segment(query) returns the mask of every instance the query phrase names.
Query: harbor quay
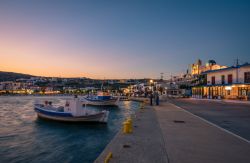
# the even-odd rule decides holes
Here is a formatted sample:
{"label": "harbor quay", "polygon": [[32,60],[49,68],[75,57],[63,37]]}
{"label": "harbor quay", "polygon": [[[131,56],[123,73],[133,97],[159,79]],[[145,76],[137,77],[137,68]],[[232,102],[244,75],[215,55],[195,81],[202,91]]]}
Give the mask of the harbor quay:
{"label": "harbor quay", "polygon": [[1,60],[0,69],[0,163],[138,163],[250,163],[250,52],[249,48],[250,28],[250,0],[221,0],[217,1],[209,0],[182,0],[174,1],[166,0],[150,1],[140,0],[106,1],[76,0],[39,1],[31,0],[0,0],[0,37],[0,56]]}
{"label": "harbor quay", "polygon": [[147,102],[144,108],[138,110],[132,118],[133,126],[132,133],[124,133],[122,128],[95,161],[96,163],[107,162],[141,162],[150,163],[154,162],[171,163],[232,163],[236,162],[245,163],[250,162],[250,145],[249,140],[245,139],[238,135],[228,131],[213,124],[181,107],[175,105],[171,100],[161,101],[160,106],[150,106]]}

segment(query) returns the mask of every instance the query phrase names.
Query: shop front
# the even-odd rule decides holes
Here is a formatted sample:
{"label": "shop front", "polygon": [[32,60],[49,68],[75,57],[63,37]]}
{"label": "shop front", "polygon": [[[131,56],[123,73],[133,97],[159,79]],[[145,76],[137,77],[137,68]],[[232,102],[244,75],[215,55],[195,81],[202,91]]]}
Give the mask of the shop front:
{"label": "shop front", "polygon": [[192,97],[196,98],[200,98],[217,99],[226,99],[245,100],[250,100],[250,84],[234,84],[232,85],[211,85],[207,86],[193,87],[192,90]]}

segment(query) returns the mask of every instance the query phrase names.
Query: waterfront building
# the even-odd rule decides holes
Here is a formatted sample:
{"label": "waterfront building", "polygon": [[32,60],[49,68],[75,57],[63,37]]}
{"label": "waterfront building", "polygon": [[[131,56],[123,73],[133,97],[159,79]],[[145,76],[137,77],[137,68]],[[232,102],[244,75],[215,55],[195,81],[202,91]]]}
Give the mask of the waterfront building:
{"label": "waterfront building", "polygon": [[12,90],[12,88],[13,82],[11,81],[3,81],[5,82],[1,82],[0,86],[1,84],[1,90],[8,90],[6,91]]}
{"label": "waterfront building", "polygon": [[196,63],[192,64],[191,64],[190,68],[191,66],[190,71],[193,76],[194,75],[199,75],[201,72],[202,62],[199,58]]}
{"label": "waterfront building", "polygon": [[227,66],[223,66],[218,64],[213,60],[208,60],[208,62],[204,65],[203,65],[201,60],[199,58],[196,63],[190,65],[190,70],[189,70],[191,74],[191,75],[195,76],[199,75],[204,72],[208,71],[221,69],[226,68],[227,68]]}
{"label": "waterfront building", "polygon": [[202,75],[205,75],[207,80],[206,85],[192,87],[192,93],[193,97],[200,98],[208,98],[219,99],[223,98],[226,99],[236,99],[249,100],[250,94],[250,64],[246,63],[246,64],[229,67],[221,69],[214,70],[210,70],[202,73]]}
{"label": "waterfront building", "polygon": [[162,90],[162,94],[165,94],[169,96],[186,96],[187,94],[187,92],[191,92],[191,86],[194,86],[196,84],[197,76],[194,76],[188,73],[184,74],[183,74],[172,76],[171,74],[171,78],[167,80],[166,80],[161,84]]}
{"label": "waterfront building", "polygon": [[172,96],[190,96],[191,94],[191,87],[194,87],[198,85],[204,84],[206,76],[202,73],[209,71],[223,69],[228,67],[217,64],[214,60],[208,60],[208,62],[207,63],[203,65],[202,61],[199,59],[193,64],[189,65],[189,68],[187,72],[183,74],[177,75],[171,75],[171,77],[170,79],[165,81],[164,88],[164,93],[162,94],[166,94]]}
{"label": "waterfront building", "polygon": [[12,91],[13,90],[17,90],[21,89],[22,85],[22,83],[18,82],[8,81],[4,81],[6,82],[1,82],[0,85],[0,89],[3,90]]}
{"label": "waterfront building", "polygon": [[26,93],[27,83],[18,82],[10,81],[6,81],[4,82],[0,82],[0,89],[1,93],[7,93],[5,92],[17,94],[22,94]]}
{"label": "waterfront building", "polygon": [[137,83],[139,84],[130,85],[129,88],[129,92],[131,96],[140,96],[144,95],[147,91],[151,91],[152,87],[151,86],[146,84],[147,83]]}

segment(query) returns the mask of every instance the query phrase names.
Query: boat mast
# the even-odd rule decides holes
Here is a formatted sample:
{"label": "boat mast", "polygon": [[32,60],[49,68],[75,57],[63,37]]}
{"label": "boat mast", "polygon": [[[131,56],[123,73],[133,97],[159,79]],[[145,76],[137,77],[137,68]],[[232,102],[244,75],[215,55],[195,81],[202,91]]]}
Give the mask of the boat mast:
{"label": "boat mast", "polygon": [[102,81],[101,88],[101,92],[103,89],[103,83]]}
{"label": "boat mast", "polygon": [[101,87],[101,91],[103,91],[103,86],[105,78],[104,79],[102,82]]}

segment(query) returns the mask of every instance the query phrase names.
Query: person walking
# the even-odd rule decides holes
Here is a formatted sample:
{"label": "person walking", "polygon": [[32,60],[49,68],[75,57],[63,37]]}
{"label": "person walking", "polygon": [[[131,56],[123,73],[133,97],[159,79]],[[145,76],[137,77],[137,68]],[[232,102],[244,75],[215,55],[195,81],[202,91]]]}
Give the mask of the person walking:
{"label": "person walking", "polygon": [[150,104],[152,107],[153,103],[153,95],[154,94],[150,93]]}
{"label": "person walking", "polygon": [[156,93],[156,105],[159,105],[159,95],[160,94]]}

